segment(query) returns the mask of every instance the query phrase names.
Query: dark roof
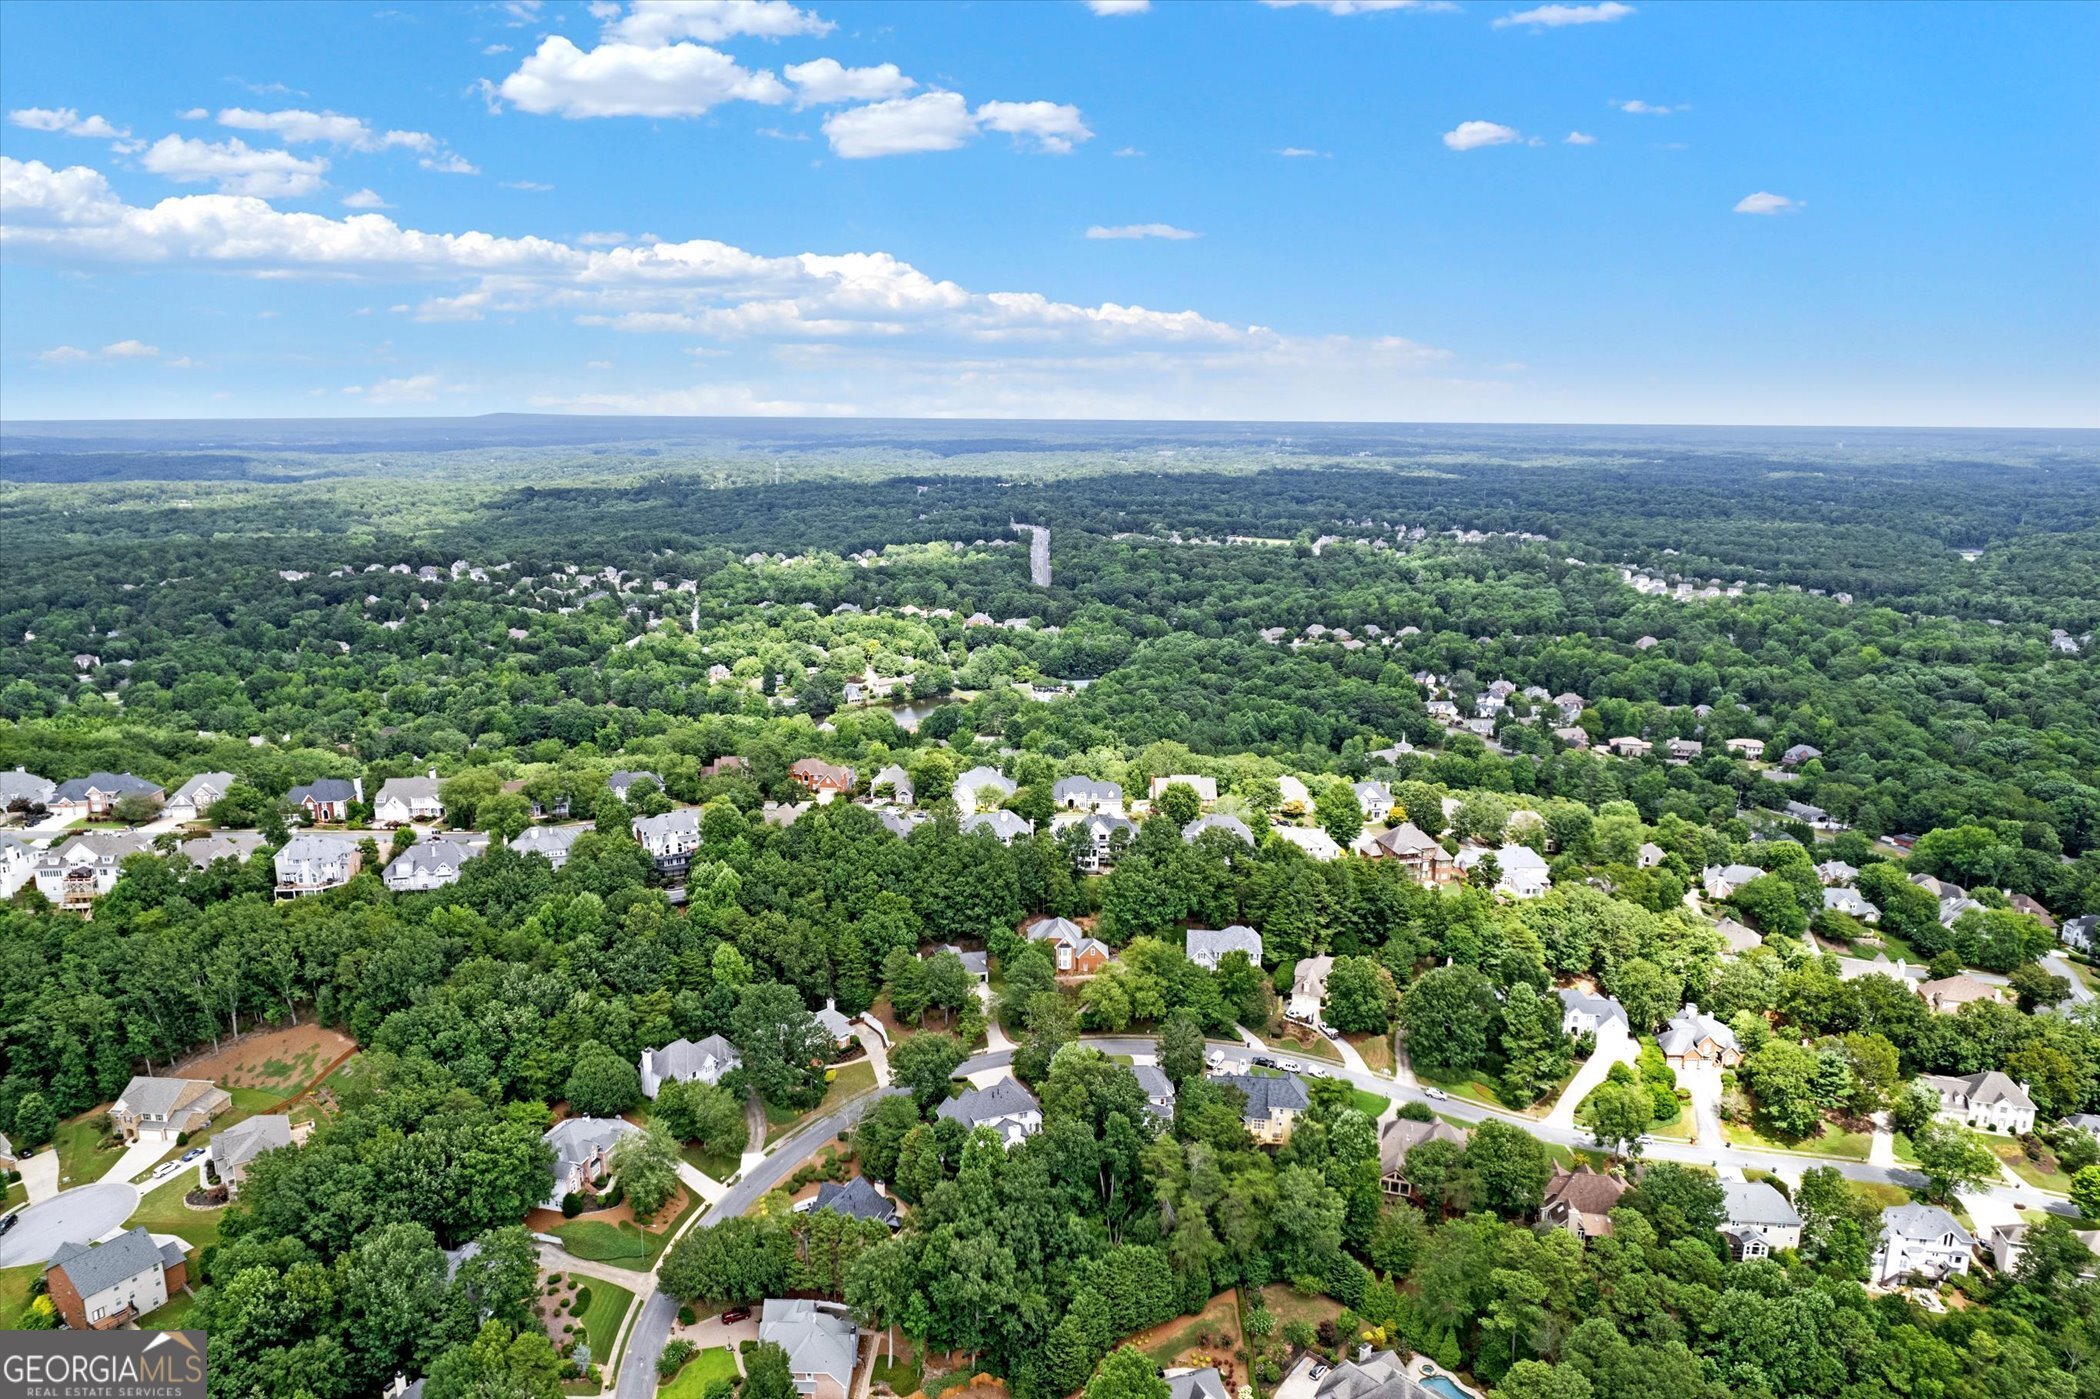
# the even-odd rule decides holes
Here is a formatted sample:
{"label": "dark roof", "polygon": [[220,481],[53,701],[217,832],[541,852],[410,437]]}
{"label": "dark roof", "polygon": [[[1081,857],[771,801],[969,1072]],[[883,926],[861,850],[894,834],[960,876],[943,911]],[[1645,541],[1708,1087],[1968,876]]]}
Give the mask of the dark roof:
{"label": "dark roof", "polygon": [[1228,1073],[1211,1075],[1212,1082],[1240,1089],[1246,1099],[1245,1118],[1251,1121],[1268,1119],[1276,1110],[1302,1110],[1309,1106],[1309,1095],[1303,1081],[1295,1073],[1276,1076]]}
{"label": "dark roof", "polygon": [[159,793],[163,790],[159,785],[133,775],[96,772],[85,777],[66,782],[57,787],[54,796],[60,800],[85,798],[91,790],[118,795]]}
{"label": "dark roof", "polygon": [[93,1245],[71,1242],[62,1244],[46,1267],[61,1270],[84,1300],[122,1281],[168,1264],[164,1254],[144,1226],[136,1226],[124,1234],[103,1244]]}
{"label": "dark roof", "polygon": [[826,1182],[820,1186],[812,1207],[816,1210],[830,1210],[855,1219],[879,1221],[893,1228],[899,1225],[899,1217],[895,1205],[879,1193],[867,1179],[856,1176],[844,1183]]}
{"label": "dark roof", "polygon": [[317,802],[349,802],[357,799],[356,788],[350,780],[339,778],[322,778],[310,784],[293,787],[288,794],[289,801],[300,804],[309,798]]}

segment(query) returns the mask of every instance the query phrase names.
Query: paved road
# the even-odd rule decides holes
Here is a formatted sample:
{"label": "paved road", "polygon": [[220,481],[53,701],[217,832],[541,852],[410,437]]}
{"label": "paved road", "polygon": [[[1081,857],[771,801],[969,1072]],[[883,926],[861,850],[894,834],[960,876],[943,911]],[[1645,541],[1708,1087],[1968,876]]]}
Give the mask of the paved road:
{"label": "paved road", "polygon": [[121,1225],[137,1208],[140,1193],[128,1184],[104,1180],[68,1191],[20,1210],[16,1227],[0,1238],[0,1268],[47,1262],[64,1242],[90,1242]]}

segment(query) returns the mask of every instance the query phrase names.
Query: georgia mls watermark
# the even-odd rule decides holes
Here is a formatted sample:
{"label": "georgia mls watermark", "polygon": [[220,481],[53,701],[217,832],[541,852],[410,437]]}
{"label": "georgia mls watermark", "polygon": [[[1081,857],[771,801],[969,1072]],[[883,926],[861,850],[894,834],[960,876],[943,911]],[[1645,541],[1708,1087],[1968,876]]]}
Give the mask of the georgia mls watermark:
{"label": "georgia mls watermark", "polygon": [[63,1331],[0,1331],[0,1394],[7,1399],[206,1399],[206,1337],[203,1331],[146,1332],[133,1330]]}

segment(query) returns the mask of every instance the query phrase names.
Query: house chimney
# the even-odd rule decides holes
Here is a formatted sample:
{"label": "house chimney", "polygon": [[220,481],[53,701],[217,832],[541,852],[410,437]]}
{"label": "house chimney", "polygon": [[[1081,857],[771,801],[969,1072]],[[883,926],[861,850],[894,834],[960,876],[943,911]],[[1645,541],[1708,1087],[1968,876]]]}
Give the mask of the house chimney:
{"label": "house chimney", "polygon": [[438,775],[433,764],[427,770],[427,777],[431,780],[436,780]]}

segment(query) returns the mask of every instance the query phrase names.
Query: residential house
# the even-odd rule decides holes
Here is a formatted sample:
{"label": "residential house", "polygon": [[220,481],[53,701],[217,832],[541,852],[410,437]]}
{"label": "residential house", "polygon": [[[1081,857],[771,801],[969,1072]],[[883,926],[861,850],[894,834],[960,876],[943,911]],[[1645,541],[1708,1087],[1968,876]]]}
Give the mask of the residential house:
{"label": "residential house", "polygon": [[1585,1161],[1572,1172],[1557,1166],[1547,1185],[1540,1213],[1540,1220],[1549,1226],[1565,1230],[1584,1240],[1612,1235],[1614,1227],[1609,1215],[1629,1186],[1622,1179],[1594,1171]]}
{"label": "residential house", "polygon": [[759,1324],[759,1341],[779,1346],[787,1354],[790,1373],[797,1392],[809,1399],[847,1399],[852,1389],[858,1349],[858,1329],[843,1304],[807,1300],[774,1298],[764,1301]]}
{"label": "residential house", "polygon": [[663,1083],[670,1081],[718,1084],[726,1073],[741,1067],[741,1057],[737,1048],[718,1033],[696,1042],[681,1038],[657,1049],[645,1049],[640,1053],[639,1071],[644,1097],[655,1099]]}
{"label": "residential house", "polygon": [[609,1174],[613,1148],[622,1137],[642,1130],[619,1118],[570,1117],[554,1124],[543,1136],[543,1141],[554,1150],[549,1193],[541,1207],[559,1211],[566,1194],[590,1194],[597,1183]]}
{"label": "residential house", "polygon": [[967,1132],[982,1127],[995,1131],[1008,1148],[1039,1131],[1042,1124],[1041,1106],[1035,1096],[1011,1077],[1005,1077],[985,1088],[972,1087],[940,1104],[936,1111],[937,1118],[959,1122]]}
{"label": "residential house", "polygon": [[1880,909],[1852,887],[1826,887],[1821,891],[1823,908],[1827,911],[1838,912],[1866,922],[1878,921]]}
{"label": "residential house", "polygon": [[1882,1211],[1882,1231],[1870,1267],[1870,1280],[1884,1286],[1901,1284],[1913,1274],[1935,1281],[1969,1270],[1974,1242],[1972,1235],[1942,1208],[1925,1204],[1892,1205]]}
{"label": "residential house", "polygon": [[2082,1112],[2064,1116],[2058,1123],[2059,1128],[2066,1128],[2081,1131],[2100,1142],[2100,1114]]}
{"label": "residential house", "polygon": [[725,776],[729,774],[748,770],[748,761],[741,756],[733,754],[725,754],[711,760],[701,768],[701,776],[709,778]]}
{"label": "residential house", "polygon": [[682,877],[689,869],[692,856],[701,844],[701,814],[699,808],[678,808],[655,816],[635,818],[630,825],[635,838],[649,853],[656,872],[663,876]]}
{"label": "residential house", "polygon": [[961,833],[968,834],[981,830],[990,832],[1003,845],[1011,845],[1015,839],[1034,834],[1034,823],[1004,808],[972,815],[961,823]]}
{"label": "residential house", "polygon": [[[661,792],[665,786],[660,774],[645,770],[616,770],[607,777],[607,785],[612,794],[624,802],[629,799],[630,794],[637,786],[650,786]],[[716,775],[721,769],[719,765],[732,760],[719,759],[709,765],[706,775]],[[742,759],[735,759],[737,763],[741,764]]]}
{"label": "residential house", "polygon": [[1293,968],[1292,988],[1287,1005],[1287,1016],[1311,1024],[1318,1024],[1335,958],[1330,955],[1320,955],[1300,959]]}
{"label": "residential house", "polygon": [[1703,744],[1695,740],[1673,738],[1665,741],[1664,746],[1666,761],[1681,765],[1699,757],[1703,754]]}
{"label": "residential house", "polygon": [[1458,867],[1441,845],[1411,821],[1404,821],[1401,825],[1371,838],[1365,853],[1372,858],[1397,860],[1407,869],[1416,883],[1426,885],[1445,883],[1460,876]]}
{"label": "residential house", "polygon": [[818,803],[823,804],[851,791],[855,782],[855,771],[850,767],[832,764],[813,757],[805,757],[790,765],[789,777],[810,792]]}
{"label": "residential house", "polygon": [[1215,1073],[1208,1076],[1213,1083],[1240,1090],[1244,1097],[1243,1124],[1259,1144],[1277,1145],[1287,1141],[1298,1117],[1309,1106],[1310,1098],[1305,1082],[1295,1074],[1265,1075],[1234,1073]]}
{"label": "residential house", "polygon": [[893,763],[879,770],[873,777],[870,787],[871,797],[877,801],[908,807],[915,802],[915,786],[909,774],[901,765]]}
{"label": "residential house", "polygon": [[826,1032],[834,1049],[844,1049],[855,1042],[857,1037],[849,1018],[836,1009],[835,1000],[827,999],[826,1004],[812,1013],[813,1017]]}
{"label": "residential house", "polygon": [[79,835],[61,835],[42,851],[35,852],[31,877],[44,897],[57,907],[83,912],[98,898],[110,892],[120,876],[123,862],[135,855],[148,854],[152,850],[148,838],[131,832],[91,832]]}
{"label": "residential house", "polygon": [[967,817],[979,811],[996,809],[1017,790],[1017,784],[990,765],[978,765],[958,776],[952,785],[951,795],[959,815]]}
{"label": "residential house", "polygon": [[1457,868],[1468,873],[1492,855],[1499,870],[1495,891],[1511,898],[1529,898],[1542,896],[1549,890],[1551,883],[1548,865],[1542,856],[1527,846],[1512,844],[1494,850],[1472,845],[1461,850],[1456,858]]}
{"label": "residential house", "polygon": [[1799,1249],[1804,1221],[1785,1196],[1767,1182],[1723,1181],[1724,1216],[1720,1231],[1734,1255],[1740,1259],[1762,1258],[1786,1249]]}
{"label": "residential house", "polygon": [[824,1181],[813,1198],[796,1206],[796,1211],[809,1212],[829,1210],[849,1218],[880,1222],[893,1231],[901,1226],[901,1217],[894,1202],[886,1197],[865,1177],[855,1176],[843,1183]]}
{"label": "residential house", "polygon": [[214,1133],[205,1158],[217,1180],[236,1195],[251,1163],[264,1152],[293,1146],[294,1138],[290,1117],[284,1114],[266,1114],[247,1119]]}
{"label": "residential house", "polygon": [[439,786],[435,768],[431,768],[423,777],[390,778],[379,787],[373,802],[373,818],[376,824],[387,827],[433,822],[443,819],[444,808],[439,796]]}
{"label": "residential house", "polygon": [[486,852],[489,838],[475,833],[457,833],[448,836],[411,845],[384,867],[381,880],[389,890],[396,892],[427,891],[457,883],[462,864]]}
{"label": "residential house", "polygon": [[573,843],[583,834],[594,829],[588,822],[569,825],[529,827],[508,843],[511,850],[521,855],[538,855],[546,859],[554,869],[559,870],[567,863]]}
{"label": "residential house", "polygon": [[10,836],[0,835],[0,901],[8,900],[34,880],[37,861],[40,851],[27,843]]}
{"label": "residential house", "polygon": [[1124,800],[1124,791],[1118,783],[1082,776],[1069,776],[1056,781],[1052,789],[1053,802],[1062,809],[1071,810],[1121,812]]}
{"label": "residential house", "polygon": [[1571,748],[1580,751],[1587,751],[1590,746],[1589,736],[1582,728],[1570,726],[1561,726],[1551,730],[1554,737]]}
{"label": "residential house", "polygon": [[208,868],[219,859],[229,859],[242,864],[266,844],[265,838],[258,832],[230,831],[189,839],[178,844],[178,853],[194,868],[200,870]]}
{"label": "residential house", "polygon": [[1667,858],[1667,853],[1659,846],[1651,842],[1644,842],[1638,847],[1636,861],[1637,868],[1656,868]]}
{"label": "residential house", "polygon": [[1380,1135],[1381,1188],[1387,1198],[1414,1202],[1420,1197],[1418,1192],[1405,1176],[1406,1155],[1416,1147],[1430,1141],[1447,1141],[1462,1148],[1466,1142],[1465,1133],[1441,1119],[1425,1122],[1404,1118],[1395,1118],[1385,1124]]}
{"label": "residential house", "polygon": [[1068,975],[1092,975],[1099,972],[1114,957],[1113,949],[1087,934],[1079,925],[1061,917],[1040,919],[1024,930],[1029,941],[1044,943],[1050,949],[1058,973]]}
{"label": "residential house", "polygon": [[1726,1024],[1700,1011],[1697,1005],[1688,1003],[1672,1018],[1658,1040],[1667,1063],[1674,1069],[1710,1065],[1733,1069],[1743,1057],[1736,1036]]}
{"label": "residential house", "polygon": [[1724,866],[1709,866],[1702,871],[1701,880],[1708,898],[1717,901],[1731,898],[1738,888],[1767,873],[1762,868],[1739,863],[1731,863]]}
{"label": "residential house", "polygon": [[1356,1360],[1345,1360],[1329,1369],[1318,1379],[1313,1399],[1441,1399],[1442,1391],[1430,1389],[1408,1377],[1406,1359],[1390,1350],[1359,1354]]}
{"label": "residential house", "polygon": [[1147,1109],[1153,1116],[1170,1124],[1175,1112],[1176,1094],[1175,1086],[1163,1070],[1155,1065],[1133,1065],[1132,1072],[1145,1096]]}
{"label": "residential house", "polygon": [[1583,697],[1572,692],[1564,692],[1551,698],[1550,702],[1558,711],[1564,723],[1573,724],[1587,705]]}
{"label": "residential house", "polygon": [[1607,740],[1606,747],[1615,755],[1624,758],[1642,758],[1652,754],[1653,744],[1648,740],[1635,736],[1617,736]]}
{"label": "residential house", "polygon": [[1277,778],[1279,797],[1279,810],[1289,813],[1302,815],[1313,810],[1314,801],[1305,783],[1299,778],[1290,774],[1283,774]]}
{"label": "residential house", "polygon": [[362,779],[322,778],[312,783],[293,787],[286,795],[286,802],[302,811],[309,824],[340,824],[347,821],[351,804],[362,801]]}
{"label": "residential house", "polygon": [[1223,813],[1211,813],[1199,817],[1182,827],[1182,837],[1185,842],[1193,843],[1207,830],[1219,830],[1227,832],[1251,848],[1255,843],[1255,838],[1251,829],[1238,817]]}
{"label": "residential house", "polygon": [[210,808],[218,801],[237,780],[233,774],[224,772],[208,772],[195,775],[182,784],[163,806],[162,815],[183,822],[202,820]]}
{"label": "residential house", "polygon": [[1085,873],[1098,873],[1112,863],[1117,835],[1121,833],[1126,843],[1136,835],[1135,824],[1121,816],[1099,811],[1092,811],[1080,817],[1064,813],[1053,819],[1053,831],[1061,831],[1076,826],[1084,830],[1088,838],[1077,859],[1078,868]]}
{"label": "residential house", "polygon": [[1747,737],[1738,737],[1726,740],[1724,746],[1730,754],[1748,761],[1756,761],[1762,758],[1765,744],[1762,739]]}
{"label": "residential house", "polygon": [[1720,936],[1723,943],[1722,955],[1727,958],[1742,956],[1762,945],[1762,935],[1731,917],[1722,917],[1715,926],[1715,930]]}
{"label": "residential house", "polygon": [[1355,782],[1352,787],[1365,821],[1369,823],[1382,824],[1394,806],[1394,798],[1386,783],[1374,780]]}
{"label": "residential house", "polygon": [[360,842],[345,835],[305,833],[294,836],[273,856],[277,877],[276,896],[281,900],[314,894],[345,885],[358,874],[362,866]]}
{"label": "residential house", "polygon": [[1857,867],[1845,861],[1832,859],[1817,864],[1814,869],[1824,886],[1847,886],[1856,882],[1859,872]]}
{"label": "residential house", "polygon": [[1216,802],[1218,794],[1215,778],[1186,774],[1174,774],[1152,777],[1149,789],[1149,798],[1155,803],[1170,785],[1184,785],[1193,789],[1200,801],[1206,805]]}
{"label": "residential house", "polygon": [[52,814],[77,819],[103,819],[110,815],[116,802],[126,796],[143,796],[157,804],[163,800],[165,790],[159,785],[133,775],[99,772],[59,784],[46,806]]}
{"label": "residential house", "polygon": [[1210,971],[1216,971],[1224,956],[1234,951],[1244,951],[1252,964],[1259,967],[1262,955],[1261,934],[1243,925],[1234,924],[1218,930],[1194,928],[1188,929],[1185,935],[1185,953],[1190,961]]}
{"label": "residential house", "polygon": [[1340,857],[1343,848],[1324,830],[1316,827],[1277,826],[1270,829],[1274,838],[1297,847],[1311,859],[1321,862],[1330,862]]}
{"label": "residential house", "polygon": [[2100,943],[2100,915],[2085,915],[2064,920],[2058,933],[2060,942],[2066,946],[2089,953],[2093,952]]}
{"label": "residential house", "polygon": [[0,771],[0,812],[20,810],[32,812],[50,807],[56,796],[57,783],[27,771],[19,766],[11,771]]}
{"label": "residential house", "polygon": [[1806,743],[1794,745],[1785,750],[1780,760],[1782,767],[1794,768],[1823,756],[1822,750]]}
{"label": "residential house", "polygon": [[1616,1022],[1622,1029],[1631,1030],[1628,1016],[1622,1004],[1613,997],[1575,987],[1563,987],[1556,992],[1563,1005],[1563,1033],[1570,1036],[1600,1033],[1606,1025]]}
{"label": "residential house", "polygon": [[2002,998],[2001,988],[1963,973],[1948,977],[1918,982],[1916,987],[1917,993],[1934,1012],[1952,1014],[1968,1004],[1981,1001],[1994,1001]]}
{"label": "residential house", "polygon": [[1937,1118],[1982,1131],[2024,1135],[2034,1130],[2036,1109],[2024,1083],[2018,1083],[1994,1069],[1960,1077],[1921,1073],[1917,1081],[1937,1092],[1940,1102]]}
{"label": "residential house", "polygon": [[966,972],[975,983],[981,986],[989,984],[989,954],[983,951],[966,951],[955,944],[942,944],[936,951],[954,954],[960,959]]}
{"label": "residential house", "polygon": [[18,1159],[11,1143],[5,1133],[0,1133],[0,1171],[15,1170],[18,1164]]}
{"label": "residential house", "polygon": [[208,1080],[162,1077],[134,1076],[109,1109],[114,1131],[127,1142],[136,1141],[142,1133],[179,1134],[198,1131],[233,1104],[229,1093]]}
{"label": "residential house", "polygon": [[2023,893],[2011,893],[2008,897],[2009,907],[2014,911],[2033,917],[2052,933],[2057,931],[2057,921],[2048,909],[2036,900]]}
{"label": "residential house", "polygon": [[160,1245],[141,1224],[100,1245],[69,1241],[61,1244],[45,1265],[44,1276],[50,1299],[63,1325],[73,1330],[106,1330],[129,1324],[165,1305],[171,1295],[187,1287],[185,1248],[179,1240]]}
{"label": "residential house", "polygon": [[1167,1399],[1233,1399],[1215,1366],[1198,1369],[1187,1369],[1167,1372],[1163,1375],[1169,1391]]}

